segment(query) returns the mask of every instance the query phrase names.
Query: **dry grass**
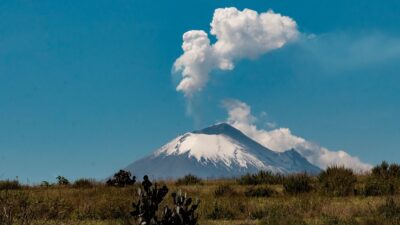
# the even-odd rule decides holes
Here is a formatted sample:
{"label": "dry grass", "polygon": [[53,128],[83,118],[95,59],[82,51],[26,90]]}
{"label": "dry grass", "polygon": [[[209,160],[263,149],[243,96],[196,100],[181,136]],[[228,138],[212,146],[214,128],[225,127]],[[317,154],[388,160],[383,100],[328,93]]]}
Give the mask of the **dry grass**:
{"label": "dry grass", "polygon": [[[389,218],[383,215],[378,209],[387,202],[387,196],[373,197],[356,196],[352,195],[344,197],[326,196],[315,190],[310,192],[296,195],[288,195],[283,189],[282,185],[241,185],[233,180],[215,180],[213,181],[203,181],[201,185],[176,185],[174,181],[165,182],[170,190],[169,194],[174,191],[181,190],[194,198],[199,198],[201,202],[199,210],[200,224],[235,224],[239,225],[256,224],[288,225],[293,224],[327,225],[332,224],[363,224],[367,225],[380,224],[396,224],[397,218]],[[71,186],[28,187],[12,190],[0,190],[0,224],[22,224],[26,225],[37,224],[59,225],[63,224],[96,225],[122,225],[132,223],[129,213],[132,209],[131,204],[136,198],[137,186],[121,188],[109,187],[100,184],[96,184],[91,187],[83,188],[78,188]],[[270,197],[262,197],[246,196],[246,191],[250,188],[267,188],[274,191]],[[215,190],[228,187],[228,192],[216,195]],[[400,196],[396,195],[392,197],[398,205],[400,203]],[[168,194],[164,205],[172,202]]]}

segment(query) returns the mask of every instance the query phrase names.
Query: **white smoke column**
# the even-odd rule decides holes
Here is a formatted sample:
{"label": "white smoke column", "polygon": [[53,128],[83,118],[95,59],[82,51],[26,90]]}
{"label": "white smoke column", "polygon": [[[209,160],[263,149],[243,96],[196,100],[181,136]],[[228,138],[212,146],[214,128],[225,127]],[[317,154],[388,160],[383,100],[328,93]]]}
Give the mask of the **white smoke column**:
{"label": "white smoke column", "polygon": [[328,149],[306,140],[305,139],[292,134],[289,128],[280,128],[269,130],[260,129],[255,125],[256,119],[251,113],[251,108],[246,103],[235,100],[226,100],[222,103],[227,110],[229,115],[227,122],[261,144],[270,149],[278,152],[282,152],[287,150],[294,149],[297,151],[311,163],[318,166],[323,169],[324,169],[332,165],[342,165],[346,167],[351,168],[357,172],[361,172],[371,170],[372,166],[363,162],[357,157],[352,156],[343,150],[335,151],[331,151]]}
{"label": "white smoke column", "polygon": [[211,34],[216,37],[216,42],[212,45],[206,32],[201,30],[192,30],[184,33],[182,46],[183,54],[174,62],[174,70],[182,73],[182,79],[176,89],[183,92],[186,97],[191,97],[195,92],[199,91],[205,86],[209,79],[210,72],[215,69],[224,70],[230,70],[234,69],[234,62],[241,59],[248,58],[253,59],[272,50],[280,48],[290,41],[296,40],[299,34],[296,22],[289,17],[276,13],[271,10],[260,14],[253,10],[247,9],[241,11],[233,7],[229,8],[220,8],[215,10],[211,24]]}

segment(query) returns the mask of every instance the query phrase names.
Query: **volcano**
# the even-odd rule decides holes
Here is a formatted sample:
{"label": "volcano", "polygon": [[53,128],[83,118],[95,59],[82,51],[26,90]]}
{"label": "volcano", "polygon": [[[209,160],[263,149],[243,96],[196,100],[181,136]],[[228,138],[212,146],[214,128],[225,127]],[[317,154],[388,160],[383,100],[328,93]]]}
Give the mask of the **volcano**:
{"label": "volcano", "polygon": [[277,173],[285,174],[305,172],[311,174],[319,173],[322,170],[309,162],[294,149],[291,149],[284,152],[276,152],[265,147],[247,136],[237,129],[225,123],[220,123],[200,130],[189,132],[177,137],[157,150],[147,157],[140,159],[127,166],[125,169],[140,178],[146,175],[156,179],[174,179],[188,174],[192,174],[202,178],[231,178],[240,176],[247,173],[255,173],[262,170]]}

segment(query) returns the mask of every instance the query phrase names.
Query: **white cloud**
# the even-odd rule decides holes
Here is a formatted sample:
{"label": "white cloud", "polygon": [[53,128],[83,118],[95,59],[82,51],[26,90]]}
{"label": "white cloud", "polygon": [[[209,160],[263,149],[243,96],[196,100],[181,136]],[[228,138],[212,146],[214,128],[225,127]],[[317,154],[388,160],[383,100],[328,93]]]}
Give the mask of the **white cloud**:
{"label": "white cloud", "polygon": [[296,46],[296,50],[290,52],[285,61],[282,61],[282,64],[288,64],[295,69],[294,73],[299,75],[310,74],[314,74],[323,77],[329,75],[341,75],[348,76],[352,74],[357,74],[365,76],[371,74],[378,73],[382,73],[382,68],[392,68],[396,65],[400,58],[400,37],[383,32],[371,30],[367,32],[354,31],[350,32],[333,32],[315,35],[311,37],[305,38],[297,42]]}
{"label": "white cloud", "polygon": [[276,13],[271,10],[260,14],[254,10],[246,9],[241,11],[233,7],[229,8],[220,8],[215,10],[211,26],[211,34],[216,37],[216,42],[212,44],[205,31],[197,30],[193,30],[186,32],[183,36],[183,41],[182,48],[184,52],[174,63],[174,67],[175,71],[180,71],[182,75],[182,79],[176,89],[183,92],[188,97],[192,96],[195,92],[200,91],[206,84],[209,79],[209,73],[213,70],[217,69],[224,70],[230,70],[234,69],[234,62],[241,59],[248,58],[255,58],[272,50],[280,48],[287,43],[296,39],[299,35],[296,22],[289,17]]}
{"label": "white cloud", "polygon": [[227,100],[222,103],[227,110],[229,115],[227,122],[261,144],[270,149],[275,151],[282,152],[293,148],[297,151],[310,162],[322,168],[325,168],[331,165],[342,165],[351,168],[359,172],[371,169],[371,165],[362,162],[358,157],[352,156],[342,150],[337,151],[333,151],[306,140],[305,139],[292,134],[289,128],[278,128],[271,130],[260,129],[255,125],[256,119],[251,113],[251,108],[246,103],[235,100]]}

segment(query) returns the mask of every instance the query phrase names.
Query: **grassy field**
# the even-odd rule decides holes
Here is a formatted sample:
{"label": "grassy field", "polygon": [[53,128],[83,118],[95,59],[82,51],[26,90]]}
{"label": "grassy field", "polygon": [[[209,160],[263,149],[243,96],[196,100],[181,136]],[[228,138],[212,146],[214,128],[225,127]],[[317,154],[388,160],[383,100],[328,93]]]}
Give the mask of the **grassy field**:
{"label": "grassy field", "polygon": [[[321,176],[307,177],[308,184],[304,187],[304,178],[300,178],[300,182],[295,182],[297,189],[290,189],[290,179],[261,182],[263,184],[251,184],[255,179],[229,180],[203,180],[199,183],[178,185],[175,181],[159,182],[168,186],[169,192],[162,204],[171,204],[170,193],[181,190],[189,196],[201,200],[200,206],[198,210],[199,224],[242,224],[288,225],[307,224],[313,225],[334,224],[363,224],[367,225],[380,224],[400,224],[400,200],[398,178],[390,179],[386,177],[378,183],[373,179],[373,175],[354,175],[355,180],[350,183],[350,188],[348,192],[339,192],[329,189],[329,183],[324,182]],[[88,186],[66,185],[34,186],[18,186],[5,188],[0,185],[0,224],[4,225],[17,224],[56,224],[114,225],[136,224],[129,212],[133,209],[131,204],[138,199],[137,190],[140,186],[139,182],[128,187],[111,187],[96,182]],[[340,177],[330,174],[335,188],[340,186],[350,177]],[[375,190],[389,190],[389,193],[381,192]],[[369,187],[371,182],[377,186]],[[366,193],[366,188],[373,190]]]}
{"label": "grassy field", "polygon": [[[281,185],[241,185],[233,181],[203,181],[203,184],[177,186],[173,183],[167,183],[170,190],[181,190],[191,196],[201,198],[201,204],[198,211],[201,224],[320,224],[399,224],[396,219],[392,219],[385,210],[389,211],[398,206],[396,202],[400,200],[399,196],[387,196],[369,197],[361,196],[329,197],[313,192],[294,195],[285,194]],[[39,187],[31,187],[18,190],[3,190],[0,194],[0,204],[3,214],[8,210],[10,216],[14,217],[15,224],[90,224],[96,225],[105,224],[126,224],[133,223],[130,216],[131,204],[137,197],[137,186],[121,188],[96,185],[89,188],[75,188],[71,186]],[[249,196],[249,190],[255,188],[273,190],[271,196]],[[395,205],[391,207],[390,198],[395,200]],[[167,204],[169,199],[165,199]]]}

